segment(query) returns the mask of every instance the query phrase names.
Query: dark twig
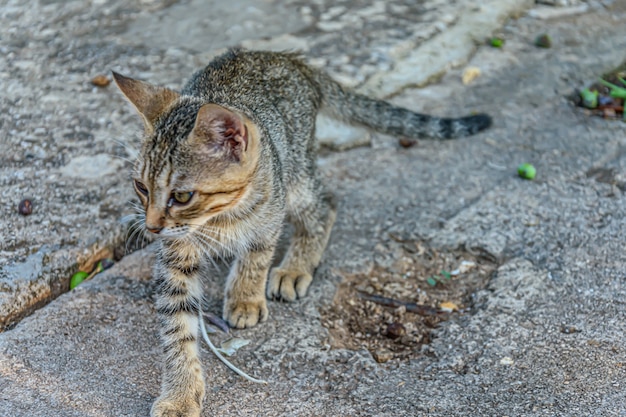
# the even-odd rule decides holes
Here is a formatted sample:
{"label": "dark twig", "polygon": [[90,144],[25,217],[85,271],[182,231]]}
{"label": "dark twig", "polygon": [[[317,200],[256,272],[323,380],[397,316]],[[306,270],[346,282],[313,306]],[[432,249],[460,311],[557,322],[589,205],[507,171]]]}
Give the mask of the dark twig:
{"label": "dark twig", "polygon": [[364,293],[359,291],[358,296],[362,299],[387,307],[396,308],[404,306],[406,311],[418,314],[424,316],[446,316],[448,313],[429,306],[418,305],[418,304],[385,297],[381,296]]}
{"label": "dark twig", "polygon": [[227,334],[229,333],[229,327],[227,323],[221,318],[209,312],[203,312],[203,314],[204,318],[217,327],[222,331]]}

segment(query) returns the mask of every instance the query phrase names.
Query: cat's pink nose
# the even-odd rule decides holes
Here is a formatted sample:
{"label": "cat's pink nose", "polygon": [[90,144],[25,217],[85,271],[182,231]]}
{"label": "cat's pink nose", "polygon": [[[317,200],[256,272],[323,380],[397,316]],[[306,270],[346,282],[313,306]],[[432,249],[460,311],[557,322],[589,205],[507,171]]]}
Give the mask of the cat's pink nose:
{"label": "cat's pink nose", "polygon": [[148,231],[155,234],[159,234],[163,228],[164,227],[150,227],[148,226],[146,227]]}

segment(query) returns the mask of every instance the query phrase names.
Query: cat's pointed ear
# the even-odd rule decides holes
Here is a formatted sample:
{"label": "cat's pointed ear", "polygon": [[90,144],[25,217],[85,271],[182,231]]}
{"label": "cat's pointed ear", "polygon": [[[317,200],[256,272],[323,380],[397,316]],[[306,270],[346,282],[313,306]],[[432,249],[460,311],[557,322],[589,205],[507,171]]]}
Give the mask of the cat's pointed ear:
{"label": "cat's pointed ear", "polygon": [[192,132],[192,137],[203,145],[208,147],[212,151],[224,153],[229,159],[239,162],[241,161],[248,147],[248,132],[245,123],[239,115],[223,107],[213,104],[206,104],[200,108],[197,115],[194,128]]}
{"label": "cat's pointed ear", "polygon": [[143,118],[146,132],[152,133],[154,129],[154,124],[159,117],[180,95],[176,92],[167,88],[154,86],[145,82],[126,77],[116,72],[112,72],[114,80],[121,91],[134,106]]}

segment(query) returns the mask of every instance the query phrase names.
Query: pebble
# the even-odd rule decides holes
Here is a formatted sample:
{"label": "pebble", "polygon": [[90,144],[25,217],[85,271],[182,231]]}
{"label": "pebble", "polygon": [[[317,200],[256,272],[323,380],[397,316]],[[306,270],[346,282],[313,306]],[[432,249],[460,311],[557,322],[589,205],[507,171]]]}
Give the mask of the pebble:
{"label": "pebble", "polygon": [[26,216],[32,214],[33,206],[32,207],[32,202],[28,199],[24,199],[19,202],[18,207],[18,212],[22,215]]}
{"label": "pebble", "polygon": [[392,339],[396,339],[402,336],[406,335],[406,329],[404,325],[402,323],[398,322],[393,322],[388,325],[385,334],[388,338]]}
{"label": "pebble", "polygon": [[373,354],[374,359],[379,363],[383,363],[387,362],[393,358],[393,353],[385,349],[380,349],[376,351]]}
{"label": "pebble", "polygon": [[407,138],[400,138],[399,141],[400,146],[401,146],[404,148],[409,148],[414,146],[417,142],[416,140]]}

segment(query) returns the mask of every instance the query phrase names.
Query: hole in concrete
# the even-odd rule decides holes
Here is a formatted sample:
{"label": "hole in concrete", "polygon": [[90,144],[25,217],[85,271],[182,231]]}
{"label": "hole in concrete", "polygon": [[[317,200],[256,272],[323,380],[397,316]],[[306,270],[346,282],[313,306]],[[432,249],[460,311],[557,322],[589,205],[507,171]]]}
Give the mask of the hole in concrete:
{"label": "hole in concrete", "polygon": [[[344,281],[340,284],[332,304],[322,310],[322,324],[329,329],[330,338],[328,342],[332,348],[344,348],[354,350],[367,349],[380,363],[392,359],[405,359],[419,356],[421,346],[430,342],[432,329],[441,322],[459,314],[467,314],[472,308],[472,294],[486,286],[497,265],[491,258],[461,250],[445,252],[434,249],[419,241],[404,241],[401,248],[394,254],[392,262],[386,262],[387,266],[376,264],[368,274],[344,275]],[[409,312],[403,307],[387,307],[375,302],[364,299],[361,294],[386,298],[423,306],[431,313],[439,311],[437,315]],[[458,307],[458,311],[441,314],[442,307]],[[448,273],[452,273],[451,277],[447,278]]]}

